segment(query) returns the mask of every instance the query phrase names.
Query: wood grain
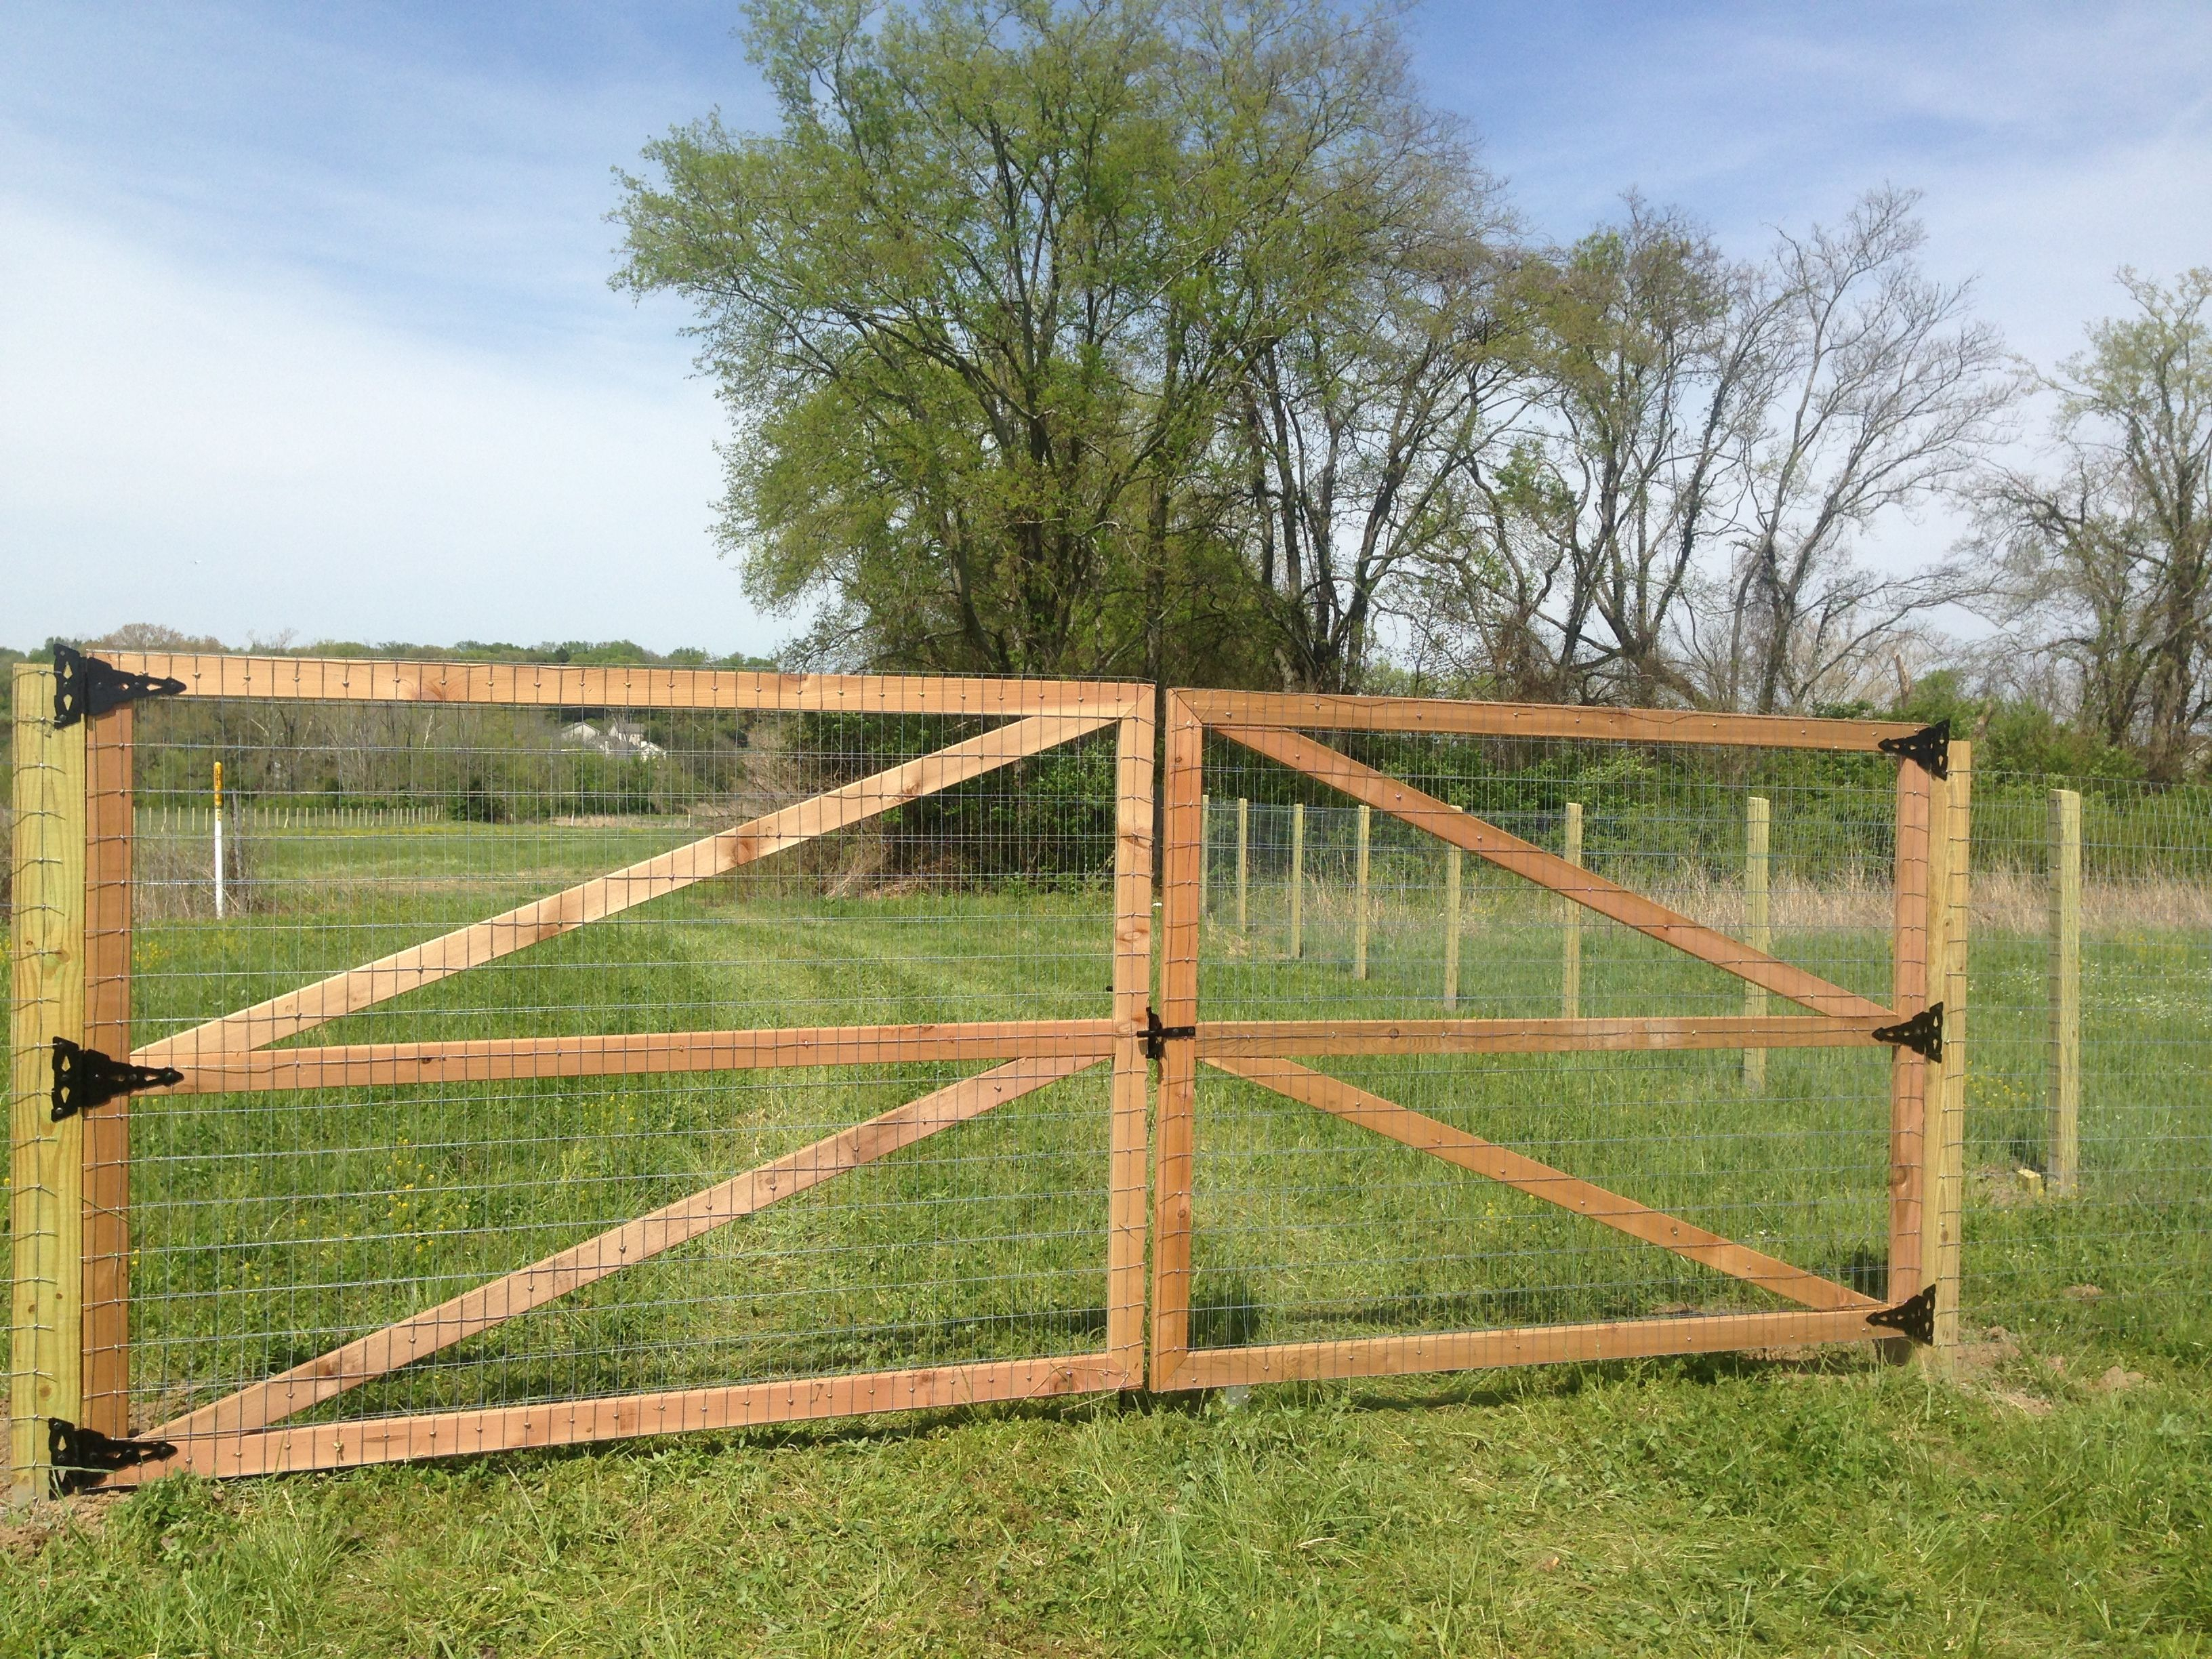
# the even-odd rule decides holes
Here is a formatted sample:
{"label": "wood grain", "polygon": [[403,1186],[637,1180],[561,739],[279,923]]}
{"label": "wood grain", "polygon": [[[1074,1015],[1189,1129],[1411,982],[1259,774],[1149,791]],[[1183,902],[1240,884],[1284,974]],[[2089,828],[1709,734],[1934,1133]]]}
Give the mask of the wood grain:
{"label": "wood grain", "polygon": [[[127,703],[87,723],[87,829],[84,1042],[88,1047],[112,1056],[131,1052],[132,849],[134,832],[132,760],[134,708]],[[82,1422],[98,1431],[120,1438],[129,1433],[130,1095],[118,1095],[84,1116],[82,1132]]]}
{"label": "wood grain", "polygon": [[1886,1017],[1847,1018],[1809,1017],[1724,1017],[1402,1020],[1201,1021],[1198,1024],[1197,1048],[1200,1059],[1307,1055],[1614,1052],[1869,1046],[1872,1031]]}
{"label": "wood grain", "polygon": [[[1117,1033],[1131,1028],[1115,1018],[748,1030],[489,1039],[265,1049],[213,1056],[186,1068],[183,1083],[149,1093],[204,1094],[454,1082],[1009,1059],[1024,1056],[1099,1059],[1112,1054]],[[1140,1005],[1133,1029],[1142,1029]]]}
{"label": "wood grain", "polygon": [[1727,1352],[1742,1349],[1874,1341],[1894,1334],[1867,1324],[1864,1314],[1856,1310],[1822,1312],[1808,1310],[1619,1321],[1595,1323],[1199,1350],[1188,1352],[1170,1378],[1153,1382],[1164,1389],[1216,1388],[1297,1380],[1344,1378]]}
{"label": "wood grain", "polygon": [[1920,729],[1915,723],[1718,714],[1687,711],[1482,702],[1422,698],[1196,690],[1180,693],[1204,724],[1284,729],[1380,731],[1558,739],[1596,739],[1858,752],[1874,751],[1882,738],[1906,736]]}
{"label": "wood grain", "polygon": [[180,679],[187,696],[299,700],[514,705],[592,708],[681,708],[872,714],[928,714],[987,717],[1078,713],[1114,719],[1149,708],[1152,688],[1138,683],[933,676],[800,674],[645,666],[587,667],[548,664],[483,664],[102,651],[98,655],[124,670]]}
{"label": "wood grain", "polygon": [[177,1455],[109,1477],[107,1488],[129,1487],[185,1469],[208,1478],[237,1478],[580,1443],[703,1430],[730,1429],[854,1414],[945,1408],[1083,1394],[1118,1387],[1114,1363],[1105,1355],[1080,1355],[935,1367],[596,1398],[546,1404],[386,1417],[337,1424],[173,1438]]}

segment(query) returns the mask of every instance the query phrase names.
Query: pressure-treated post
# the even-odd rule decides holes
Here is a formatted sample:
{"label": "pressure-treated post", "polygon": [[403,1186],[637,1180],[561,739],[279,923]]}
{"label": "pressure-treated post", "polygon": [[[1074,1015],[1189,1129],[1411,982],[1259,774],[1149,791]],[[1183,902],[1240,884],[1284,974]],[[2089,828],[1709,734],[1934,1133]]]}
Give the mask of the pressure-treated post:
{"label": "pressure-treated post", "polygon": [[1249,799],[1240,797],[1237,804],[1236,900],[1236,925],[1240,933],[1249,931]]}
{"label": "pressure-treated post", "polygon": [[[1745,878],[1746,914],[1745,945],[1763,955],[1771,954],[1769,872],[1771,809],[1768,799],[1753,795],[1746,802]],[[1746,1048],[1743,1056],[1743,1079],[1747,1091],[1759,1091],[1765,1087],[1766,1054],[1763,1048]],[[1768,1012],[1767,994],[1763,989],[1747,981],[1744,988],[1744,1013],[1747,1018],[1761,1018]]]}
{"label": "pressure-treated post", "polygon": [[[1581,906],[1569,900],[1565,906],[1562,966],[1562,1016],[1569,1020],[1580,1018],[1583,941]],[[1568,802],[1565,805],[1564,859],[1577,869],[1583,867],[1583,812],[1581,802]]]}
{"label": "pressure-treated post", "polygon": [[55,674],[44,665],[18,665],[14,679],[14,958],[12,967],[11,1228],[13,1246],[11,1488],[17,1501],[46,1496],[52,1478],[47,1420],[82,1423],[82,1175],[83,1114],[52,1121],[54,1040],[83,1041],[87,722],[57,728],[54,719]]}
{"label": "pressure-treated post", "polygon": [[1292,806],[1291,860],[1289,876],[1290,957],[1293,959],[1303,958],[1303,908],[1305,806],[1301,801]]}
{"label": "pressure-treated post", "polygon": [[2049,908],[2050,941],[2048,1001],[2049,1046],[2047,1073],[2048,1136],[2046,1176],[2048,1190],[2055,1196],[2073,1196],[2079,1188],[2081,850],[2081,798],[2077,792],[2059,787],[2050,792]]}
{"label": "pressure-treated post", "polygon": [[1444,981],[1443,1004],[1447,1010],[1455,1010],[1458,1000],[1461,941],[1463,852],[1455,844],[1446,849],[1446,905],[1444,948]]}
{"label": "pressure-treated post", "polygon": [[1368,956],[1370,917],[1370,808],[1363,803],[1357,809],[1355,925],[1355,977],[1364,981],[1368,976]]}
{"label": "pressure-treated post", "polygon": [[1960,1339],[1965,1176],[1965,1133],[1967,1050],[1967,965],[1971,828],[1972,744],[1960,739],[1949,744],[1948,781],[1938,799],[1942,809],[1936,838],[1941,846],[1941,936],[1930,969],[1931,991],[1938,991],[1944,1007],[1944,1051],[1938,1079],[1931,1084],[1932,1140],[1930,1213],[1927,1224],[1934,1259],[1926,1270],[1936,1289],[1933,1350],[1940,1361],[1954,1357]]}

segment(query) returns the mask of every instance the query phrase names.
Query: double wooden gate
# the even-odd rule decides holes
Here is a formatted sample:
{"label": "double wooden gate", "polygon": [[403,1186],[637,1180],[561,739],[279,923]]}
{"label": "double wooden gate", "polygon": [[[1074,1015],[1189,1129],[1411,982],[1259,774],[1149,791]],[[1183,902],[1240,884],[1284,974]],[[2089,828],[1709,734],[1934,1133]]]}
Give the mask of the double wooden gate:
{"label": "double wooden gate", "polygon": [[[1131,1388],[1201,1386],[1881,1338],[1953,1339],[1956,1283],[1965,813],[1963,750],[1916,744],[1912,727],[1367,698],[1169,694],[1158,994],[1152,995],[1154,690],[1146,685],[119,655],[111,663],[68,657],[16,679],[13,1465],[19,1495],[64,1482],[129,1484],[179,1469],[241,1475],[660,1432]],[[279,988],[133,1048],[135,707],[147,696],[238,707],[294,703],[795,715],[967,721],[972,734],[337,971],[278,974]],[[134,1384],[131,1101],[205,1097],[215,1113],[562,1079],[667,1079],[900,1065],[982,1066],[401,1316],[365,1324],[357,1310],[305,1352],[258,1328],[234,1340],[228,1370],[151,1395]],[[529,1034],[309,1044],[331,1022],[431,1002],[420,993],[1073,744],[1111,737],[1110,865],[1097,878],[1111,928],[1095,1016]],[[1105,1302],[1095,1343],[1006,1358],[346,1415],[332,1402],[449,1355],[534,1311],[1095,1067],[1107,1068],[1097,1241]],[[1372,811],[1805,1011],[1791,1015],[1208,1019],[1202,908],[1206,741]],[[1211,1152],[1196,1109],[1201,1070],[1442,1162],[1790,1304],[1299,1340],[1194,1334],[1194,1232],[1200,1172]],[[1893,829],[1893,968],[1886,1000],[1832,984],[1345,752],[1339,733],[1866,752],[1902,747]],[[1343,1079],[1333,1057],[1878,1048],[1890,1054],[1883,1273],[1848,1281],[1802,1267]],[[239,1352],[298,1355],[240,1377]],[[1146,1217],[1149,1066],[1158,1066]],[[174,1168],[194,1174],[219,1167],[210,1146]]]}

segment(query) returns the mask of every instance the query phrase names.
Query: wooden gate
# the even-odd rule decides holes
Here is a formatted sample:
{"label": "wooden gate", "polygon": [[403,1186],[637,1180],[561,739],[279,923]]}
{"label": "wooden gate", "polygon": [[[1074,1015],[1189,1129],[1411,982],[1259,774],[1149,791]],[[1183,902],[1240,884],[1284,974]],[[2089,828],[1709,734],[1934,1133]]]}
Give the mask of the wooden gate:
{"label": "wooden gate", "polygon": [[[1956,1340],[1967,746],[1904,725],[1373,698],[1176,691],[1168,697],[1162,981],[1154,1047],[1163,1059],[1156,1120],[1151,1369],[1153,1387],[1175,1389],[1895,1338]],[[1194,1333],[1194,1240],[1206,1237],[1205,1173],[1218,1148],[1196,1109],[1203,1074],[1297,1103],[1314,1137],[1328,1119],[1405,1148],[1537,1200],[1523,1209],[1622,1235],[1781,1306],[1753,1309],[1674,1307],[1658,1316],[1563,1320],[1296,1341],[1264,1340],[1267,1302],[1245,1285],[1196,1297],[1211,1330]],[[1677,747],[1901,752],[1894,793],[1893,961],[1886,999],[1856,993],[1584,866],[1577,853],[1552,851],[1344,751],[1398,732],[1438,741],[1582,742],[1645,755]],[[1697,1051],[1887,1048],[1888,1060],[1885,1260],[1818,1273],[1331,1074],[1331,1057],[1651,1054]],[[1208,1018],[1223,1000],[1209,975],[1239,973],[1261,950],[1252,918],[1254,803],[1208,777],[1258,757],[1303,791],[1275,855],[1293,848],[1274,956],[1307,977],[1285,979],[1259,1001],[1316,998],[1307,945],[1322,895],[1309,877],[1312,823],[1328,798],[1357,810],[1357,941],[1333,964],[1340,981],[1369,974],[1370,814],[1406,824],[1449,850],[1446,882],[1421,899],[1450,915],[1443,962],[1447,1002],[1459,998],[1462,858],[1465,854],[1559,897],[1540,902],[1603,918],[1741,982],[1745,1014],[1583,1016],[1577,954],[1559,1018]],[[1250,1273],[1272,1273],[1313,1229],[1312,1206],[1347,1190],[1305,1144],[1279,1139],[1244,1177],[1220,1176],[1218,1203],[1253,1209]],[[1349,1232],[1335,1256],[1353,1281],[1375,1252]],[[1235,857],[1208,857],[1234,825]],[[1410,1258],[1401,1269],[1422,1283],[1437,1277]],[[1770,994],[1802,1012],[1759,1012]]]}
{"label": "wooden gate", "polygon": [[[12,1462],[19,1495],[61,1483],[129,1485],[173,1470],[240,1475],[866,1412],[1027,1398],[1134,1386],[1142,1377],[1153,691],[1135,684],[117,654],[20,670],[15,684],[18,892],[14,1089],[15,1360]],[[134,717],[144,730],[146,696],[223,700],[231,709],[334,703],[629,711],[773,711],[833,719],[957,718],[975,734],[337,972],[318,974],[150,1042],[132,1042]],[[294,1091],[398,1093],[439,1084],[871,1066],[920,1060],[989,1066],[805,1144],[173,1414],[152,1414],[134,1386],[131,1099],[206,1095],[210,1112],[249,1113]],[[657,1030],[303,1046],[298,1039],[334,1020],[354,1016],[1095,733],[1111,739],[1111,940],[1100,950],[1096,1018],[892,1024]],[[1083,1352],[458,1408],[290,1420],[577,1291],[1095,1066],[1109,1067],[1106,1224],[1096,1244],[1105,1285],[1103,1341]],[[477,781],[436,805],[441,818],[489,817],[506,809]],[[624,727],[611,739],[586,723],[594,743],[652,746]]]}

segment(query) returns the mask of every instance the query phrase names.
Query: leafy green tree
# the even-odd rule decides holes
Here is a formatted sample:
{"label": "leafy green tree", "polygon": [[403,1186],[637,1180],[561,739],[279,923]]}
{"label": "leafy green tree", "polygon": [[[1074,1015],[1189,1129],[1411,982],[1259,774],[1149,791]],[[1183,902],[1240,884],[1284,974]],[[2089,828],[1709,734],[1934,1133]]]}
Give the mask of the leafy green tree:
{"label": "leafy green tree", "polygon": [[932,668],[1245,678],[1267,658],[1255,582],[1229,530],[1244,477],[1222,453],[1223,425],[1258,353],[1315,317],[1382,248],[1404,175],[1424,161],[1402,50],[1387,16],[1345,15],[1322,0],[1267,0],[1237,9],[1199,0],[930,0],[908,9],[841,0],[755,0],[746,38],[778,100],[773,134],[734,135],[710,117],[650,146],[651,178],[625,178],[623,288],[680,293],[697,307],[702,367],[716,377],[732,418],[722,535],[756,600],[775,610],[823,605],[811,650],[818,659]]}
{"label": "leafy green tree", "polygon": [[1990,477],[1984,496],[1984,540],[2005,556],[2017,584],[2015,619],[2072,665],[2081,720],[2111,746],[2139,746],[2153,779],[2174,780],[2189,767],[2197,732],[2212,710],[2212,269],[2197,268],[2166,286],[2129,270],[2119,276],[2135,305],[2131,313],[2091,325],[2088,350],[2066,362],[2049,384],[2059,397],[2051,471],[2005,471]]}

